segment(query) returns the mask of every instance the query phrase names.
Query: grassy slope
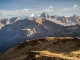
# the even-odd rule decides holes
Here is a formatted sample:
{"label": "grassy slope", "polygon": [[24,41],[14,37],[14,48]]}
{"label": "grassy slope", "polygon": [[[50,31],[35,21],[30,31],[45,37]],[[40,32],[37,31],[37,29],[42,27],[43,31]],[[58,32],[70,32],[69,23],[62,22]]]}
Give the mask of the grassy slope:
{"label": "grassy slope", "polygon": [[13,47],[0,56],[0,59],[3,60],[66,60],[64,59],[69,60],[79,60],[80,58],[80,39],[79,38],[65,37],[49,37],[45,38],[31,40],[27,40],[24,42],[22,42]]}

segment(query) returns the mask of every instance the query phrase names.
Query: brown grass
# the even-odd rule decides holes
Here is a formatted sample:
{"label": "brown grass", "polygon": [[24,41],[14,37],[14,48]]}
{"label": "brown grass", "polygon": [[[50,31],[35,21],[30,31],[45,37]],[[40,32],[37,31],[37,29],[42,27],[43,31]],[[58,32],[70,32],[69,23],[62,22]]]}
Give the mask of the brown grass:
{"label": "brown grass", "polygon": [[47,38],[43,38],[31,40],[27,40],[22,43],[20,43],[10,49],[0,56],[0,59],[4,60],[2,59],[14,60],[12,59],[17,60],[66,60],[64,59],[69,60],[80,60],[80,38],[65,37],[45,37]]}

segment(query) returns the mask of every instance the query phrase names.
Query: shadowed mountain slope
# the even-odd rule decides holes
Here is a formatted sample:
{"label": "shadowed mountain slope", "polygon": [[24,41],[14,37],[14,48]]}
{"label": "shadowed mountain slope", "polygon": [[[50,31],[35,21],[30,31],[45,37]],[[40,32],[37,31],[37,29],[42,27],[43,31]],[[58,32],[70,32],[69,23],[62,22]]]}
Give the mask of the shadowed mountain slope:
{"label": "shadowed mountain slope", "polygon": [[16,44],[20,42],[22,42],[28,39],[33,39],[46,37],[51,36],[49,37],[53,36],[51,37],[56,36],[54,37],[59,36],[57,37],[62,36],[76,37],[80,37],[80,25],[67,26],[63,26],[54,22],[47,19],[35,18],[37,19],[31,20],[28,19],[18,20],[12,24],[9,24],[2,27],[0,31],[0,50],[1,48],[0,53],[1,53],[5,51],[10,48]]}

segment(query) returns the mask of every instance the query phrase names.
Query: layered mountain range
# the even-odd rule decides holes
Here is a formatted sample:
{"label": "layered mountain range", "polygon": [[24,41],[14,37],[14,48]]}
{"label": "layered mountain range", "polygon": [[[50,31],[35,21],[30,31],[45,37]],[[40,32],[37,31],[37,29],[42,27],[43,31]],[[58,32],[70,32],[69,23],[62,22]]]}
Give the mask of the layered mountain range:
{"label": "layered mountain range", "polygon": [[18,43],[21,42],[25,41],[27,39],[33,39],[46,37],[51,36],[49,37],[54,36],[65,36],[76,37],[80,37],[80,16],[76,15],[75,15],[68,17],[63,16],[63,17],[55,15],[56,16],[51,16],[44,12],[45,13],[43,13],[39,16],[38,17],[33,14],[32,15],[27,17],[23,19],[22,19],[19,17],[14,17],[10,19],[1,19],[0,22],[0,53],[4,52],[5,51]]}
{"label": "layered mountain range", "polygon": [[3,25],[12,24],[17,21],[20,20],[28,19],[29,20],[35,20],[37,18],[46,19],[50,21],[54,21],[52,22],[65,26],[76,25],[76,24],[80,25],[80,16],[76,15],[70,16],[69,17],[63,16],[56,16],[58,15],[51,16],[48,14],[44,12],[39,16],[38,16],[32,13],[30,15],[17,17],[7,18],[3,19],[5,18],[1,19],[0,20],[0,25],[3,24]]}

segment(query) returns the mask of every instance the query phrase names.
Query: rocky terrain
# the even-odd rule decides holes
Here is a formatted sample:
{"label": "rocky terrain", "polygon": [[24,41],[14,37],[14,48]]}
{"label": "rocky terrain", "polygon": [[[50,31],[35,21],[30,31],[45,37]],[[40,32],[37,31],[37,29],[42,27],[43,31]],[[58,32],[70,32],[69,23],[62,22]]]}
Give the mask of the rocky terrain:
{"label": "rocky terrain", "polygon": [[20,43],[14,46],[5,52],[1,54],[0,55],[0,60],[80,60],[80,38],[65,37],[47,37],[45,38],[36,39],[30,40],[25,40],[24,42],[20,42]]}

